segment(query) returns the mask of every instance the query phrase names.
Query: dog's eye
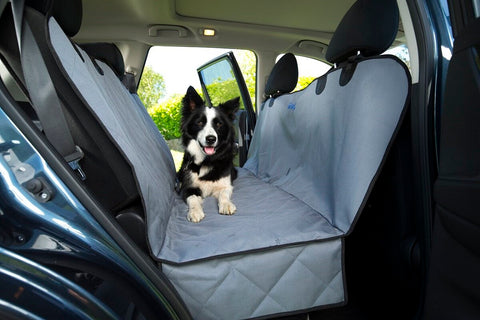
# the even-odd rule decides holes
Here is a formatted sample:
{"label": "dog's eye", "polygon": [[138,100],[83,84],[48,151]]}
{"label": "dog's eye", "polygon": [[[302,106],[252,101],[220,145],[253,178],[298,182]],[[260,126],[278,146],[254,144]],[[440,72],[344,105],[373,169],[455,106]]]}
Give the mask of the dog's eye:
{"label": "dog's eye", "polygon": [[216,123],[216,127],[219,128],[223,125],[223,123],[219,121],[217,122]]}
{"label": "dog's eye", "polygon": [[200,120],[198,121],[197,122],[198,127],[199,126],[203,126],[204,125],[204,121]]}

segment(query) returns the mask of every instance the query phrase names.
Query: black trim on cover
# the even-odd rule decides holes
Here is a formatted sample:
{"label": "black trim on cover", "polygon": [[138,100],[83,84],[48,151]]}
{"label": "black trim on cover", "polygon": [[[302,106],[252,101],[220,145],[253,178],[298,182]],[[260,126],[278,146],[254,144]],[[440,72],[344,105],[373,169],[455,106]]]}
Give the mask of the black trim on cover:
{"label": "black trim on cover", "polygon": [[324,90],[326,86],[327,80],[326,74],[325,76],[320,76],[322,77],[317,78],[317,83],[315,93],[318,95],[320,95]]}
{"label": "black trim on cover", "polygon": [[405,99],[405,103],[403,109],[396,127],[393,133],[385,151],[383,158],[368,188],[363,201],[359,208],[351,225],[349,229],[345,234],[347,237],[352,231],[367,203],[369,197],[386,161],[387,157],[392,146],[403,122],[408,109],[410,107],[411,89],[412,88],[411,83],[412,82],[410,73],[407,67],[400,59],[395,56],[391,55],[376,56],[378,57],[364,58],[357,63],[368,60],[373,59],[392,59],[397,61],[401,65],[404,70],[407,77],[408,83],[408,91]]}

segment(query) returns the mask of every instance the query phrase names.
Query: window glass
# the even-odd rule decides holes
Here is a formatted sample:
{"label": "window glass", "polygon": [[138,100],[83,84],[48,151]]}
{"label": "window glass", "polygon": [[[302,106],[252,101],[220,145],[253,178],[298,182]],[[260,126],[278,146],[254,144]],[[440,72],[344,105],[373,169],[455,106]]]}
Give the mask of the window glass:
{"label": "window glass", "polygon": [[383,54],[393,55],[397,57],[402,61],[403,61],[408,68],[411,74],[412,72],[412,61],[409,49],[407,45],[407,38],[405,34],[405,29],[404,24],[402,20],[400,20],[398,30],[394,41],[390,48],[386,50]]}
{"label": "window glass", "polygon": [[397,57],[405,63],[409,69],[410,70],[411,68],[409,51],[407,45],[405,44],[402,44],[392,47],[385,52],[385,54],[388,54],[393,55]]}
{"label": "window glass", "polygon": [[[309,85],[313,80],[319,77],[328,71],[332,67],[326,63],[319,60],[302,56],[296,55],[295,56],[297,60],[299,75],[298,81],[294,91],[298,91],[303,89]],[[284,55],[282,54],[277,57],[276,62]]]}
{"label": "window glass", "polygon": [[178,47],[167,47],[157,46],[150,49],[138,88],[138,94],[160,131],[166,140],[172,152],[178,170],[183,157],[183,148],[180,141],[181,101],[189,86],[193,86],[200,95],[202,94],[197,68],[227,52],[232,51],[241,70],[253,103],[255,102],[256,69],[256,57],[254,53],[248,50]]}

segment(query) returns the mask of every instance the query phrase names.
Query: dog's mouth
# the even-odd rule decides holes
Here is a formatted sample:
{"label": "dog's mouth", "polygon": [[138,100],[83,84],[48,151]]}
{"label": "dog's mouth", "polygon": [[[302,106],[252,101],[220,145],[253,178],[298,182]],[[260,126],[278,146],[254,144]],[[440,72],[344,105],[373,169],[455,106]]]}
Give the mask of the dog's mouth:
{"label": "dog's mouth", "polygon": [[215,146],[209,145],[204,145],[198,141],[198,143],[202,150],[205,154],[210,156],[214,154],[215,154],[216,150]]}
{"label": "dog's mouth", "polygon": [[203,146],[203,150],[205,153],[205,154],[209,155],[213,155],[215,152],[215,147],[211,146]]}
{"label": "dog's mouth", "polygon": [[197,142],[201,149],[205,155],[210,156],[214,155],[216,152],[217,143],[216,139],[218,138],[211,136],[207,136],[204,141],[200,142],[202,141],[197,140]]}

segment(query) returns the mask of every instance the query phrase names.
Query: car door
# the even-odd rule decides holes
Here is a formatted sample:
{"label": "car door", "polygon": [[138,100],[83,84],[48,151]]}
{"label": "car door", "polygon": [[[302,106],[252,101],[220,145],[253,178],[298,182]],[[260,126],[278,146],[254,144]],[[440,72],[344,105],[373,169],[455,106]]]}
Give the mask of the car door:
{"label": "car door", "polygon": [[448,71],[443,101],[440,133],[439,174],[434,187],[435,212],[432,241],[432,249],[428,279],[424,314],[426,319],[480,319],[480,161],[480,1],[468,0],[451,0],[449,6],[455,43]]}
{"label": "car door", "polygon": [[220,56],[201,66],[197,70],[205,99],[207,105],[214,106],[233,98],[240,96],[240,109],[236,116],[235,126],[237,130],[236,141],[238,145],[238,160],[236,157],[236,165],[242,166],[247,159],[248,149],[255,125],[255,113],[246,84],[233,52],[228,52]]}

